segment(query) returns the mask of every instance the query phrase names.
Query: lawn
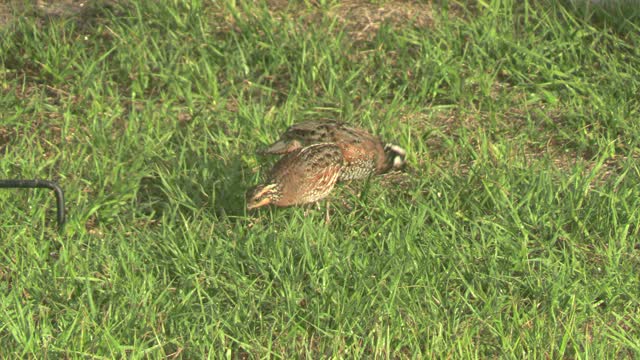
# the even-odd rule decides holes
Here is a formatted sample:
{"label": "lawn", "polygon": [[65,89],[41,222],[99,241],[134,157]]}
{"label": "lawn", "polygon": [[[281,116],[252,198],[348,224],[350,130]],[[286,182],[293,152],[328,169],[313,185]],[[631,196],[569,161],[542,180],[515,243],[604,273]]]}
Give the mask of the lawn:
{"label": "lawn", "polygon": [[[126,1],[106,0],[55,6],[1,5],[0,21],[0,179],[55,179],[65,190],[68,221],[62,233],[56,230],[54,198],[49,191],[0,189],[0,355],[9,358],[324,358],[640,358],[640,30],[636,17],[612,19],[550,0],[401,2],[391,1]],[[262,180],[275,159],[255,154],[294,122],[325,118],[338,119],[362,127],[408,150],[405,172],[341,184],[331,193],[331,223],[324,223],[324,211],[305,207],[246,209],[245,191]]]}

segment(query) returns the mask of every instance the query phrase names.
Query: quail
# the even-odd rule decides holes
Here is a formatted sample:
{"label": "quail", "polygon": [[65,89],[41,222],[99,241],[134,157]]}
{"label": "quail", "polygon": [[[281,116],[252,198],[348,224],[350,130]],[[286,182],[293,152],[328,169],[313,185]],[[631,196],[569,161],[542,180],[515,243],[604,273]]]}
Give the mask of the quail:
{"label": "quail", "polygon": [[[247,206],[249,210],[272,204],[278,206],[287,206],[314,203],[326,197],[334,187],[344,167],[343,153],[338,145],[331,143],[317,143],[287,152],[272,168],[265,183],[257,186],[249,191],[248,195]],[[328,205],[326,219],[329,222]]]}
{"label": "quail", "polygon": [[262,153],[269,154],[287,154],[313,144],[322,143],[332,143],[338,146],[344,159],[344,165],[338,179],[339,181],[365,178],[372,174],[380,174],[403,167],[406,151],[398,146],[390,144],[383,145],[381,140],[362,129],[351,126],[343,122],[332,120],[313,120],[294,124],[285,131],[276,142],[266,148]]}

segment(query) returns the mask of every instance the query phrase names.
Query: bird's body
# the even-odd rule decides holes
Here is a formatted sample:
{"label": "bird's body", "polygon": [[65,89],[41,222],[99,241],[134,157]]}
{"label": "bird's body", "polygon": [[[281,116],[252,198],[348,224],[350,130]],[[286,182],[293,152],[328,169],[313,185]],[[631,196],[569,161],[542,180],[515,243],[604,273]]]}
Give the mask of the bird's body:
{"label": "bird's body", "polygon": [[326,197],[333,188],[341,173],[344,163],[342,152],[336,144],[326,143],[319,143],[289,151],[274,165],[264,185],[259,185],[250,191],[247,204],[248,210],[271,204],[278,206],[284,206],[297,205],[316,202]]}
{"label": "bird's body", "polygon": [[321,143],[332,143],[339,147],[344,161],[344,166],[338,180],[348,180],[364,178],[372,174],[380,174],[403,165],[406,152],[399,147],[390,144],[384,145],[381,140],[362,129],[350,126],[343,122],[332,120],[313,120],[292,125],[281,135],[280,139],[266,149],[263,153],[274,154],[288,154],[310,145]]}

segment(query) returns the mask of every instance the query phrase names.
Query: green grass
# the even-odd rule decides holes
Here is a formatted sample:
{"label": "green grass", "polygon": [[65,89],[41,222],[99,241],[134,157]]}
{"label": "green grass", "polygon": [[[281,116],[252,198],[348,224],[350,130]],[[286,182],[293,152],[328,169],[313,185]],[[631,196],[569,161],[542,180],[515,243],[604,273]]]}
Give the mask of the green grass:
{"label": "green grass", "polygon": [[[276,2],[266,6],[241,2],[133,2],[92,9],[83,15],[46,18],[34,10],[0,28],[0,178],[55,179],[65,188],[69,221],[63,234],[55,232],[54,198],[45,191],[0,190],[0,353],[7,357],[186,358],[319,358],[635,358],[640,356],[640,186],[640,27],[624,19],[624,28],[594,20],[553,1],[505,1],[427,4],[379,2]],[[324,224],[324,212],[299,208],[245,210],[245,190],[260,181],[274,159],[258,157],[254,151],[273,140],[292,122],[325,117],[360,125],[409,150],[407,174],[342,185],[332,194],[332,222]]]}

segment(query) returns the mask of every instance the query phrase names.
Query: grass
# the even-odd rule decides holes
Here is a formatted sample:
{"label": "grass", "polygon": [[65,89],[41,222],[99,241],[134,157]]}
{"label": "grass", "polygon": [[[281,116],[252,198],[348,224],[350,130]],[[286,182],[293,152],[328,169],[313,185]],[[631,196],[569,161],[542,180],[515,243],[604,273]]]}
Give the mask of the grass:
{"label": "grass", "polygon": [[[53,196],[43,191],[5,190],[0,191],[0,346],[3,356],[46,358],[177,358],[321,358],[634,358],[640,355],[639,319],[640,152],[640,39],[637,22],[598,22],[553,1],[504,1],[468,3],[320,2],[108,2],[75,15],[46,17],[34,8],[0,28],[0,177],[55,179],[65,188],[69,221],[63,234],[56,233]],[[260,181],[272,160],[255,154],[291,123],[324,116],[360,125],[409,150],[407,174],[341,185],[332,196],[332,223],[323,224],[324,212],[297,208],[245,210],[245,190]]]}

